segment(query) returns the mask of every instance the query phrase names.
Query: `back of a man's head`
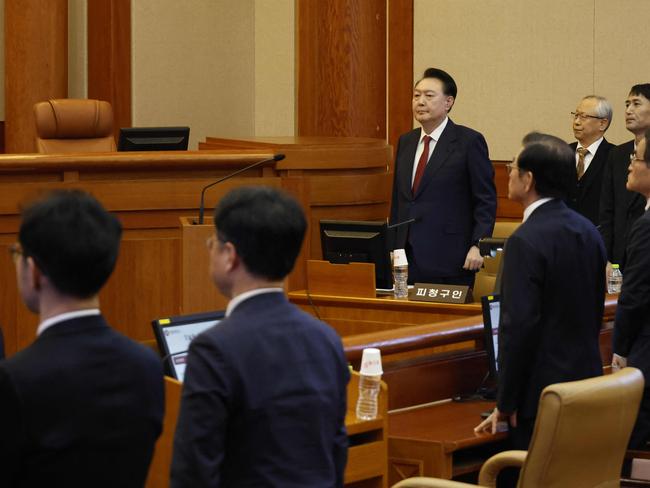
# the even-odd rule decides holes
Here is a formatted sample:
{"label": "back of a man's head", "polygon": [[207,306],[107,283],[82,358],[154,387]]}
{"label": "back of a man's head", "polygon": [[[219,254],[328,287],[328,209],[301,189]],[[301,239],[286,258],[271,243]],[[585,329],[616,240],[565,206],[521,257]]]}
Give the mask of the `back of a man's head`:
{"label": "back of a man's head", "polygon": [[525,136],[522,142],[524,147],[517,160],[517,165],[520,169],[532,172],[535,182],[535,190],[540,197],[566,198],[577,181],[574,152],[566,142],[555,136],[535,132],[531,132]]}
{"label": "back of a man's head", "polygon": [[40,270],[60,293],[77,298],[87,298],[97,294],[110,276],[115,266],[118,254],[121,235],[121,225],[116,217],[108,213],[96,199],[87,193],[78,190],[68,191],[53,191],[27,207],[22,213],[22,221],[19,233],[19,240],[25,257],[31,257]]}
{"label": "back of a man's head", "polygon": [[271,187],[241,187],[230,192],[220,201],[215,210],[214,221],[219,241],[232,243],[249,273],[258,277],[274,281],[283,279],[293,268],[296,259],[300,251],[306,228],[306,220],[299,203],[287,194]]}

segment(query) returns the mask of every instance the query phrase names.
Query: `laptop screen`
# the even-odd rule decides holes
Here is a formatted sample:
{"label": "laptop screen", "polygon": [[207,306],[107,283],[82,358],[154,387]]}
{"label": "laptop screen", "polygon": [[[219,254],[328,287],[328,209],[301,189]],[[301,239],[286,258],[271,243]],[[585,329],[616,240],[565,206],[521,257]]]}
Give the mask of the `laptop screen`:
{"label": "laptop screen", "polygon": [[482,297],[481,301],[482,305],[484,328],[484,337],[485,347],[488,359],[489,372],[492,379],[496,380],[498,372],[498,332],[500,316],[500,295],[489,295]]}
{"label": "laptop screen", "polygon": [[152,322],[155,337],[164,360],[165,374],[177,379],[183,382],[186,365],[187,354],[191,341],[202,332],[218,324],[225,315],[224,311],[211,312],[157,319]]}

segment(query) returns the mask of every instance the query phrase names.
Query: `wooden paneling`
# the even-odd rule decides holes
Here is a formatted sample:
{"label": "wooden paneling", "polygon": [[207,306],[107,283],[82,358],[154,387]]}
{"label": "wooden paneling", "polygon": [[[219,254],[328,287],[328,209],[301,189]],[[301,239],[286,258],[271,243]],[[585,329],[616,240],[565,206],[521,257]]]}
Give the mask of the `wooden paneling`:
{"label": "wooden paneling", "polygon": [[132,118],[131,79],[131,0],[93,0],[88,2],[87,12],[88,22],[88,98],[104,100],[110,102],[113,107],[115,134],[118,135],[120,127],[130,127]]}
{"label": "wooden paneling", "polygon": [[35,147],[35,127],[33,109],[35,103],[52,98],[65,98],[67,94],[68,71],[67,62],[67,42],[68,4],[67,0],[8,0],[4,3],[5,13],[4,35],[5,63],[5,129],[6,151],[12,153],[24,153],[33,152]]}
{"label": "wooden paneling", "polygon": [[413,122],[411,105],[413,81],[413,0],[389,0],[388,5],[388,142],[395,150],[399,136],[413,128]]}
{"label": "wooden paneling", "polygon": [[386,0],[331,0],[327,1],[307,0],[298,0],[296,4],[297,34],[297,134],[313,136],[349,136],[386,138]]}

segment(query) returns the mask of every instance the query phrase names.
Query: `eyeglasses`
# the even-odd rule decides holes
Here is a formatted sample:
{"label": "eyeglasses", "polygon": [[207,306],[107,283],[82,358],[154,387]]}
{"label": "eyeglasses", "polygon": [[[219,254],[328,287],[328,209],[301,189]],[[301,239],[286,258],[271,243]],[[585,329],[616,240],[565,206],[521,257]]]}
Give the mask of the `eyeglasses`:
{"label": "eyeglasses", "polygon": [[604,120],[606,118],[577,112],[570,112],[570,116],[571,115],[573,119],[579,119],[580,121],[584,121],[588,119]]}
{"label": "eyeglasses", "polygon": [[513,162],[505,164],[508,176],[515,170],[521,170],[513,159]]}
{"label": "eyeglasses", "polygon": [[25,255],[24,254],[21,246],[19,243],[15,243],[11,245],[10,245],[8,249],[8,251],[15,263],[21,256]]}
{"label": "eyeglasses", "polygon": [[637,158],[635,153],[631,153],[630,156],[630,163],[633,164],[638,161],[639,162],[645,163],[647,162],[643,159]]}

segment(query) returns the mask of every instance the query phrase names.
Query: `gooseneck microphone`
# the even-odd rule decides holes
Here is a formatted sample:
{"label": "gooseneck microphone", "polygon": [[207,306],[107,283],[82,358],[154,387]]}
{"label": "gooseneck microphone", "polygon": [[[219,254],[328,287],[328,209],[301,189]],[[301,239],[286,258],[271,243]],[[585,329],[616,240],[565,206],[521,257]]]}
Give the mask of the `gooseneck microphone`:
{"label": "gooseneck microphone", "polygon": [[201,226],[204,222],[204,198],[206,190],[210,188],[243,172],[247,171],[265,163],[272,161],[280,161],[285,158],[285,154],[276,154],[271,158],[262,160],[254,163],[232,173],[223,177],[218,180],[211,183],[204,187],[201,192],[198,223]]}

